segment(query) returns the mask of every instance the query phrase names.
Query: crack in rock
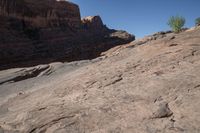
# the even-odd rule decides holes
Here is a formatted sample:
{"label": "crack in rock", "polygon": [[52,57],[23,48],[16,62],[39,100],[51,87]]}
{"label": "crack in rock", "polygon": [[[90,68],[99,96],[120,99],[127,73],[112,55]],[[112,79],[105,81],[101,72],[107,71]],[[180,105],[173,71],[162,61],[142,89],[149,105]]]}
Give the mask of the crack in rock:
{"label": "crack in rock", "polygon": [[46,72],[46,70],[49,70],[50,66],[48,65],[44,65],[46,66],[38,66],[34,68],[28,69],[29,70],[25,69],[23,70],[18,73],[14,76],[4,79],[1,81],[0,80],[0,85],[8,82],[17,82],[31,78],[33,78],[39,76],[42,72]]}
{"label": "crack in rock", "polygon": [[[72,118],[76,116],[74,115],[70,115],[72,116],[63,116],[53,120],[49,122],[38,127],[33,128],[29,133],[34,133],[40,131],[42,131],[40,130],[46,127],[51,126],[57,123],[62,120]],[[70,125],[71,125],[75,123],[76,122],[72,122],[72,123],[67,124]]]}

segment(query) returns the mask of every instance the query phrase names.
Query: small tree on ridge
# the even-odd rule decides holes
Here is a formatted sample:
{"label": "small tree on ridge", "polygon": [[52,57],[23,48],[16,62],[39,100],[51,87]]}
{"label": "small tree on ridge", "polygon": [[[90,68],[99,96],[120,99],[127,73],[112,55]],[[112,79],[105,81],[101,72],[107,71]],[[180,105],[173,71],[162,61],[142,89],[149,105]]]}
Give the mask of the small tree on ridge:
{"label": "small tree on ridge", "polygon": [[196,26],[200,26],[200,17],[195,20],[195,24]]}
{"label": "small tree on ridge", "polygon": [[169,27],[170,26],[175,33],[179,33],[181,30],[185,23],[185,18],[181,16],[174,16],[170,17],[170,18],[168,22]]}

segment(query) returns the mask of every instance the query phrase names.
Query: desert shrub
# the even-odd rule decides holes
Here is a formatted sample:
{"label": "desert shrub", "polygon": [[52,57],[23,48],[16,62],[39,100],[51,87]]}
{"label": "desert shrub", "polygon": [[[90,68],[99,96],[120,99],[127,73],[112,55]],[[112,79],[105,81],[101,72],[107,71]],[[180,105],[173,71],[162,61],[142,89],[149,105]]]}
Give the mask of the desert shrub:
{"label": "desert shrub", "polygon": [[200,26],[200,17],[195,20],[195,24],[196,26]]}
{"label": "desert shrub", "polygon": [[170,19],[168,20],[168,24],[172,29],[173,31],[177,33],[180,32],[185,23],[185,18],[181,16],[174,16],[170,17]]}

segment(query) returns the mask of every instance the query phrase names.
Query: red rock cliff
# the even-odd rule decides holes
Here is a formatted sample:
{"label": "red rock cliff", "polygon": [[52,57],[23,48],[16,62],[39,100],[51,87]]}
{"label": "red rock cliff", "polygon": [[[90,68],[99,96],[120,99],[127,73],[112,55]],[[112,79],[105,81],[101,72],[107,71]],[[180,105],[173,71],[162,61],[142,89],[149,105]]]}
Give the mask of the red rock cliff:
{"label": "red rock cliff", "polygon": [[0,15],[14,17],[26,21],[30,22],[32,26],[43,27],[55,26],[59,26],[66,23],[71,26],[76,27],[80,27],[81,22],[80,17],[79,7],[75,4],[63,1],[47,0],[0,0]]}
{"label": "red rock cliff", "polygon": [[77,5],[67,1],[45,0],[0,0],[0,65],[0,69],[8,68],[12,67],[16,67],[16,65],[24,66],[28,66],[54,61],[69,61],[94,58],[100,55],[100,53],[114,46],[132,41],[134,37],[126,32],[111,30],[106,27],[99,16],[89,17],[85,18],[81,20],[79,8]]}

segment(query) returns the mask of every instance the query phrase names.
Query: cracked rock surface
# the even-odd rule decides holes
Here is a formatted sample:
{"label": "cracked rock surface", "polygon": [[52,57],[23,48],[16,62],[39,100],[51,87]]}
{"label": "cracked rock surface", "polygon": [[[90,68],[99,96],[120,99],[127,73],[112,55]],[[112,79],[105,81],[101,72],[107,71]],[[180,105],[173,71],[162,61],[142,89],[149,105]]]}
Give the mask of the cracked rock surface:
{"label": "cracked rock surface", "polygon": [[[97,59],[71,63],[56,63],[28,68],[19,68],[0,71],[1,78],[0,93],[0,132],[11,133],[183,133],[200,133],[200,50],[200,29],[192,29],[179,34],[167,33],[162,33],[162,35],[153,39],[149,37],[144,38],[125,45],[116,47],[102,54],[103,56]],[[25,74],[33,73],[30,77],[15,81],[15,77]]]}

